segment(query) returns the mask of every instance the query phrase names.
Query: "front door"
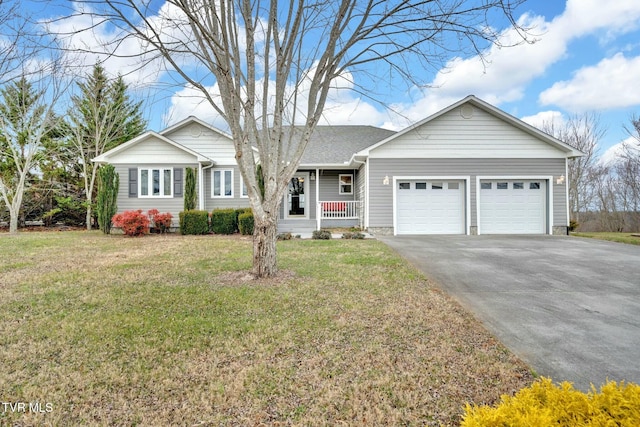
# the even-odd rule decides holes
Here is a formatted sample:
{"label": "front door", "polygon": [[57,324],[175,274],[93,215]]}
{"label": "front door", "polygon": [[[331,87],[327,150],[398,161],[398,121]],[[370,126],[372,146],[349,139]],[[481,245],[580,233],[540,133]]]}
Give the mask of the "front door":
{"label": "front door", "polygon": [[297,174],[290,180],[286,197],[286,203],[285,207],[286,211],[286,216],[289,218],[308,218],[307,194],[308,192],[308,173],[303,173],[301,174]]}

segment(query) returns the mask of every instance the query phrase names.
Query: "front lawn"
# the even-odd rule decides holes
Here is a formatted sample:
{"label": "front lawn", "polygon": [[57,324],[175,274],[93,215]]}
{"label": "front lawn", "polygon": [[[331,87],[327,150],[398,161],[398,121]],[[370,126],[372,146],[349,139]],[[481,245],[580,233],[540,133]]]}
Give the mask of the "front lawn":
{"label": "front lawn", "polygon": [[640,237],[632,235],[632,233],[603,232],[572,232],[571,235],[579,237],[585,237],[617,242],[638,245],[640,245]]}
{"label": "front lawn", "polygon": [[[278,243],[280,278],[253,282],[242,272],[250,269],[251,240],[237,237],[160,235],[132,238],[83,232],[0,235],[0,367],[0,400],[16,405],[0,407],[0,425],[244,425],[457,425],[464,403],[494,403],[502,393],[512,393],[532,382],[532,373],[456,303],[429,284],[419,272],[378,241],[284,241]],[[27,404],[23,412],[17,404]]]}

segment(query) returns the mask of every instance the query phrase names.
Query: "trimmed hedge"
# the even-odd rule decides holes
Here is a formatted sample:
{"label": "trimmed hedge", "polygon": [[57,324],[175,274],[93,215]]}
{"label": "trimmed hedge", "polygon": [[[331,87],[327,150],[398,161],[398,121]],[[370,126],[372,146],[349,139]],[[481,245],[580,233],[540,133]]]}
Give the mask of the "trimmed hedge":
{"label": "trimmed hedge", "polygon": [[640,385],[629,383],[611,381],[603,386],[598,393],[593,385],[590,393],[584,393],[574,389],[571,383],[566,382],[556,385],[548,378],[543,378],[530,386],[519,391],[513,397],[505,395],[501,396],[501,403],[494,407],[466,405],[461,427],[516,426],[636,426],[640,426]]}
{"label": "trimmed hedge", "polygon": [[216,234],[233,234],[237,231],[238,227],[238,215],[235,209],[230,208],[228,209],[217,209],[213,210],[211,218],[211,223],[212,231]]}
{"label": "trimmed hedge", "polygon": [[180,212],[179,215],[180,232],[184,235],[198,235],[207,234],[209,231],[209,219],[207,211],[199,210],[189,210]]}
{"label": "trimmed hedge", "polygon": [[238,226],[239,230],[242,235],[253,235],[254,229],[254,218],[253,214],[251,210],[239,214],[238,219]]}

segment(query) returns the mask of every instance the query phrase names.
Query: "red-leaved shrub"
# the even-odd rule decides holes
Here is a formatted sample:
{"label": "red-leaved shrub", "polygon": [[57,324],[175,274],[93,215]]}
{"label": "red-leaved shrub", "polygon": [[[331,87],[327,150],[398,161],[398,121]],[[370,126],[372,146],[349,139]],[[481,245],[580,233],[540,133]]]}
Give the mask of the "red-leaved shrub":
{"label": "red-leaved shrub", "polygon": [[152,209],[147,212],[151,223],[151,226],[157,229],[161,234],[166,232],[170,229],[173,217],[171,213],[161,213],[156,209]]}
{"label": "red-leaved shrub", "polygon": [[114,215],[112,218],[112,222],[113,226],[121,228],[126,235],[131,236],[141,236],[149,233],[150,220],[148,216],[143,214],[141,209],[136,211],[126,211],[122,213]]}

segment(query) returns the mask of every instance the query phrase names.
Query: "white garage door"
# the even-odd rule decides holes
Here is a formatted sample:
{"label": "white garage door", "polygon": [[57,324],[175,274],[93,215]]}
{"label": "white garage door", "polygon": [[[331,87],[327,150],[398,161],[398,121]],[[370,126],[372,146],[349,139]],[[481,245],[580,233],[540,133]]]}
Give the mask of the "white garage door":
{"label": "white garage door", "polygon": [[480,180],[480,234],[544,234],[546,230],[546,181],[542,180]]}
{"label": "white garage door", "polygon": [[407,180],[398,180],[396,184],[397,206],[396,218],[397,234],[465,234],[464,196],[464,181]]}

